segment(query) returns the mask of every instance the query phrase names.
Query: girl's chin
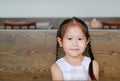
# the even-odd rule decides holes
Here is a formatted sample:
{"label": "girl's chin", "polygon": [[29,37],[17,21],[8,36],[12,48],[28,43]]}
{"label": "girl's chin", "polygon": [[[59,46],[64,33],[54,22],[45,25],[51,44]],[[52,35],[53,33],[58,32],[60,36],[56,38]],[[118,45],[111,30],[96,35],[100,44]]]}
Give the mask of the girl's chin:
{"label": "girl's chin", "polygon": [[70,56],[75,58],[80,56],[82,54],[73,54],[75,55],[71,54],[72,55]]}

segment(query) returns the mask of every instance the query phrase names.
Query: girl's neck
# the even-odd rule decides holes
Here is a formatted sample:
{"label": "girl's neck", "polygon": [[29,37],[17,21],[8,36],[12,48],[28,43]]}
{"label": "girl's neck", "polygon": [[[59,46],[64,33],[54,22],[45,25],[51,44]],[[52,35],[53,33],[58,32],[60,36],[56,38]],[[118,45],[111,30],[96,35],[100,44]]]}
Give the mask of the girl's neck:
{"label": "girl's neck", "polygon": [[83,60],[84,60],[84,56],[82,55],[81,55],[78,57],[70,57],[66,55],[65,54],[64,58],[68,63],[74,66],[80,66]]}

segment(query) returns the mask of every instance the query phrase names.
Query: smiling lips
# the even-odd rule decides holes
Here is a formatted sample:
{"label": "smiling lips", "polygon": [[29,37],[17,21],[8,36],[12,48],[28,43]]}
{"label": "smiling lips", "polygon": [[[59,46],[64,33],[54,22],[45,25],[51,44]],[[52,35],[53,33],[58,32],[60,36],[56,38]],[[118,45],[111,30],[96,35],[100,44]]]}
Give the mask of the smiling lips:
{"label": "smiling lips", "polygon": [[81,50],[78,48],[71,48],[73,49],[69,49],[75,51]]}

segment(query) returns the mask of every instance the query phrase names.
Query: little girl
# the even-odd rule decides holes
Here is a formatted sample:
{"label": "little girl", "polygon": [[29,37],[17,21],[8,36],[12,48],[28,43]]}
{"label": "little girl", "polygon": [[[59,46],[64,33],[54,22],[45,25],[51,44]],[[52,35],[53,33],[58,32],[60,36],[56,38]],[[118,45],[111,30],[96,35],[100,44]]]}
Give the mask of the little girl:
{"label": "little girl", "polygon": [[[94,57],[91,50],[90,39],[90,38],[87,26],[83,21],[75,17],[72,17],[74,18],[64,20],[60,26],[57,33],[57,52],[56,52],[58,56],[58,51],[59,47],[62,47],[65,53],[65,55],[64,57],[57,60],[51,67],[52,80],[56,81],[59,80],[99,80],[99,67],[98,63],[94,60]],[[86,51],[84,50],[87,50],[89,54],[90,57],[85,56],[82,54]]]}

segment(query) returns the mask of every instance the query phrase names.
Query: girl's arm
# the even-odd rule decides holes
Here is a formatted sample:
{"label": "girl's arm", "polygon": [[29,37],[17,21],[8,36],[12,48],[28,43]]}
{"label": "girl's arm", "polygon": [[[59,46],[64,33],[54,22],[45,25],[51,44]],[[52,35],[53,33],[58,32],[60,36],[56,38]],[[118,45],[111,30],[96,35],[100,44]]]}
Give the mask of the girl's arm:
{"label": "girl's arm", "polygon": [[59,81],[57,80],[63,81],[63,75],[58,65],[56,63],[52,65],[51,68],[52,80],[55,81]]}
{"label": "girl's arm", "polygon": [[[93,72],[96,79],[99,80],[99,65],[95,59],[93,62]],[[91,81],[90,77],[89,75],[89,80]]]}

